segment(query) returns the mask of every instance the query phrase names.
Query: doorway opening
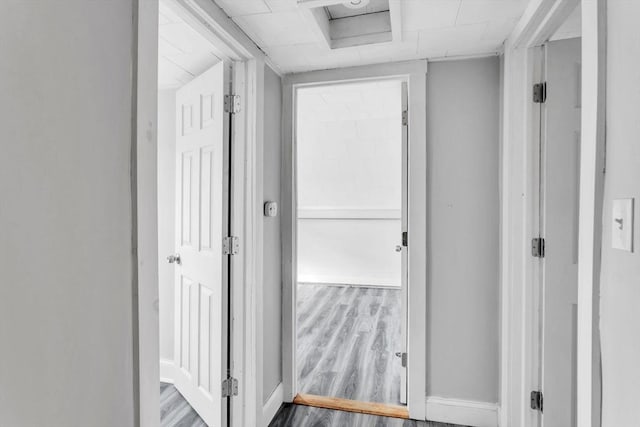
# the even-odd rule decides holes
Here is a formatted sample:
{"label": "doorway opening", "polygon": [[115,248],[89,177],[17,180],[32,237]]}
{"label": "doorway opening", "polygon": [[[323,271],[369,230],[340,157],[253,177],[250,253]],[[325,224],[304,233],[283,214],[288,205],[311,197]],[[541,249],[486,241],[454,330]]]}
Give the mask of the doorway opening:
{"label": "doorway opening", "polygon": [[541,311],[539,357],[539,394],[534,398],[532,394],[532,409],[541,411],[542,426],[577,426],[578,254],[581,133],[581,8],[579,3],[575,9],[551,37],[540,48],[541,96],[533,98],[538,107],[539,137],[538,163],[539,167],[539,214],[537,219],[540,241],[534,256],[538,257],[539,296]]}
{"label": "doorway opening", "polygon": [[352,81],[301,87],[296,89],[295,108],[296,269],[296,360],[297,403],[407,418],[407,295],[408,231],[408,142],[407,83],[403,79],[392,78],[380,80]]}

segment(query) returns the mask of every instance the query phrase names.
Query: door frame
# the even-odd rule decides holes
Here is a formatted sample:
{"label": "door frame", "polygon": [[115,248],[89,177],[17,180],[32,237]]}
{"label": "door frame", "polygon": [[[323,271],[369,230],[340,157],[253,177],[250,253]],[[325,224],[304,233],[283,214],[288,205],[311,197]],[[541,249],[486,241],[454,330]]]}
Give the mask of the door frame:
{"label": "door frame", "polygon": [[424,420],[426,411],[426,334],[424,326],[426,321],[427,285],[427,154],[426,131],[426,83],[427,61],[421,60],[395,63],[317,71],[286,75],[283,82],[283,142],[281,192],[282,196],[283,304],[283,340],[282,345],[283,393],[285,402],[292,402],[297,394],[297,378],[295,362],[296,340],[295,332],[296,318],[296,275],[297,207],[295,188],[295,107],[296,89],[304,86],[323,85],[348,81],[362,81],[395,78],[408,82],[409,126],[409,148],[410,152],[408,172],[409,176],[409,223],[411,248],[408,252],[408,283],[407,290],[410,296],[407,308],[407,407],[410,418]]}
{"label": "door frame", "polygon": [[[197,31],[211,41],[219,50],[215,54],[232,64],[232,91],[241,98],[241,111],[234,115],[231,129],[233,145],[231,171],[232,192],[230,198],[232,213],[232,233],[240,238],[240,252],[231,259],[232,324],[230,336],[232,373],[239,381],[239,395],[233,398],[229,426],[263,425],[262,384],[262,352],[259,343],[259,328],[262,322],[262,307],[258,298],[262,258],[261,211],[262,199],[261,172],[262,168],[264,67],[268,65],[278,74],[278,69],[216,4],[207,0],[163,0]],[[132,292],[134,296],[132,310],[133,326],[134,418],[133,425],[143,427],[159,427],[159,320],[156,306],[158,298],[157,147],[158,0],[133,0],[132,95],[131,197],[133,254]]]}
{"label": "door frame", "polygon": [[606,0],[583,1],[579,0],[532,0],[504,46],[503,73],[500,191],[501,195],[500,242],[501,334],[500,425],[530,427],[541,425],[540,413],[529,408],[529,392],[540,388],[541,347],[540,318],[541,264],[531,256],[530,239],[537,235],[539,208],[539,176],[537,159],[539,146],[538,112],[531,101],[532,85],[542,79],[539,47],[557,30],[578,3],[582,3],[582,93],[578,283],[578,426],[598,426],[600,409],[598,306],[603,193],[605,84],[606,49]]}

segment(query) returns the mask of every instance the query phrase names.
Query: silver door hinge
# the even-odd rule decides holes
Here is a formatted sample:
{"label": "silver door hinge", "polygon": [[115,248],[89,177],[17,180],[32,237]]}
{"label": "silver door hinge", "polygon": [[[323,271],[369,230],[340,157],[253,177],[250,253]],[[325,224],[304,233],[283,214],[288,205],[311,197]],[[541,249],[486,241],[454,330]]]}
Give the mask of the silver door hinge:
{"label": "silver door hinge", "polygon": [[546,101],[547,93],[547,88],[546,81],[542,83],[534,84],[533,89],[533,102],[536,103],[543,103]]}
{"label": "silver door hinge", "polygon": [[546,239],[538,237],[540,238],[533,238],[531,248],[533,258],[534,257],[540,258],[544,258],[545,254],[545,240]]}
{"label": "silver door hinge", "polygon": [[240,112],[241,105],[240,102],[240,96],[236,95],[225,95],[224,100],[224,109],[226,113],[229,113],[234,114]]}
{"label": "silver door hinge", "polygon": [[233,236],[228,236],[230,237],[225,237],[223,240],[223,255],[236,255],[239,251],[239,246],[240,246],[238,237]]}
{"label": "silver door hinge", "polygon": [[408,112],[409,111],[406,110],[402,111],[402,124],[403,126],[407,126],[408,124]]}
{"label": "silver door hinge", "polygon": [[540,391],[531,391],[530,398],[530,403],[531,409],[536,410],[540,410],[538,411],[543,412],[543,393]]}
{"label": "silver door hinge", "polygon": [[401,366],[403,367],[407,367],[407,353],[405,352],[397,352],[396,351],[395,356],[401,358]]}
{"label": "silver door hinge", "polygon": [[232,377],[230,377],[222,381],[222,390],[221,388],[223,398],[227,397],[238,396],[238,380]]}

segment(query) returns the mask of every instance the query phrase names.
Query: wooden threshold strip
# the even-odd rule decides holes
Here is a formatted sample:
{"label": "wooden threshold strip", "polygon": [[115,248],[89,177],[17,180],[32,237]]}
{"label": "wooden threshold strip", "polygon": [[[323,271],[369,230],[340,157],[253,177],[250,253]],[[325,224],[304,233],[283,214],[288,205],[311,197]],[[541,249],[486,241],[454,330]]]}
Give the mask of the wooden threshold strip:
{"label": "wooden threshold strip", "polygon": [[373,415],[405,419],[409,419],[409,414],[407,408],[403,406],[385,404],[381,403],[364,402],[341,398],[328,397],[306,394],[297,394],[293,401],[296,404],[314,407]]}

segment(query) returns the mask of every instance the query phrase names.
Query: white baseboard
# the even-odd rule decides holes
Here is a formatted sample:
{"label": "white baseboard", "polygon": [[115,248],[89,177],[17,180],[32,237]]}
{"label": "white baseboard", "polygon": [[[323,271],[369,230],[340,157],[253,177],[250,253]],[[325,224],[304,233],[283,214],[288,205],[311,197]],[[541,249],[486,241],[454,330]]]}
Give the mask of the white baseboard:
{"label": "white baseboard", "polygon": [[461,400],[430,396],[426,398],[426,419],[431,421],[456,424],[475,427],[498,427],[499,409],[497,404],[481,402]]}
{"label": "white baseboard", "polygon": [[175,380],[175,369],[176,369],[174,361],[169,359],[160,359],[160,381],[162,382],[169,383],[173,384]]}
{"label": "white baseboard", "polygon": [[268,426],[271,422],[280,408],[283,403],[283,384],[280,382],[263,407],[263,426]]}

